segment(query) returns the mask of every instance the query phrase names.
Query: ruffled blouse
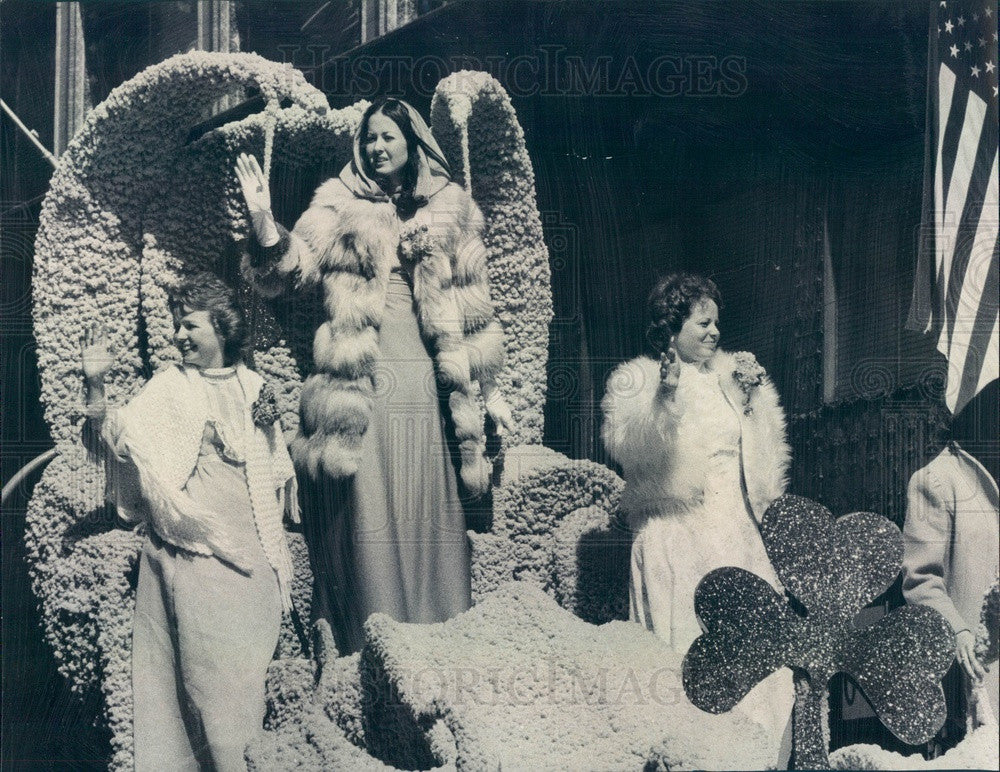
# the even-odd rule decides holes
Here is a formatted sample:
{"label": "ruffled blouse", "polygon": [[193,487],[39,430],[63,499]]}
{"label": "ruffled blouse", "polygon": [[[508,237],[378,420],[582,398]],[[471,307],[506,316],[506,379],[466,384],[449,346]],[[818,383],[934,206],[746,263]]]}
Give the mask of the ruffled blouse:
{"label": "ruffled blouse", "polygon": [[200,370],[205,388],[208,410],[208,417],[205,430],[215,435],[211,440],[228,460],[237,463],[245,463],[246,455],[246,431],[245,412],[248,408],[246,396],[233,366],[228,368],[204,369]]}

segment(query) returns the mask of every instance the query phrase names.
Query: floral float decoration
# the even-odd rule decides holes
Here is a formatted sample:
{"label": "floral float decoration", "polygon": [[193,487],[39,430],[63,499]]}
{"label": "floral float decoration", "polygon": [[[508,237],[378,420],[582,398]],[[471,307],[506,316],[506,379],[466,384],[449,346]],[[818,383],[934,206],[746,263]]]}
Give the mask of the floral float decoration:
{"label": "floral float decoration", "polygon": [[713,714],[729,710],[761,680],[784,665],[795,673],[794,750],[793,768],[829,768],[825,713],[828,680],[837,672],[847,673],[860,685],[883,724],[902,740],[913,745],[929,740],[945,721],[946,709],[940,681],[953,659],[953,638],[946,620],[932,608],[916,606],[899,607],[869,627],[857,629],[853,622],[858,612],[891,585],[901,569],[902,536],[894,524],[874,513],[854,513],[835,520],[827,509],[808,499],[785,494],[767,509],[760,527],[768,555],[788,593],[807,610],[803,617],[762,579],[742,569],[727,567],[710,572],[695,592],[695,609],[708,630],[693,643],[684,659],[684,689],[694,705]]}
{"label": "floral float decoration", "polygon": [[993,583],[985,595],[980,614],[980,622],[977,628],[975,649],[977,657],[984,666],[995,665],[1000,659],[1000,577],[995,577]]}
{"label": "floral float decoration", "polygon": [[505,447],[542,444],[548,353],[548,327],[553,315],[550,266],[536,202],[534,169],[526,151],[524,133],[508,96],[500,83],[486,72],[458,71],[443,79],[435,90],[431,108],[432,132],[450,163],[453,176],[470,191],[489,225],[483,239],[489,255],[487,269],[496,315],[505,333],[506,361],[497,381],[511,405],[515,427],[504,435]]}
{"label": "floral float decoration", "polygon": [[[103,322],[118,356],[108,379],[108,401],[120,404],[136,393],[153,371],[180,358],[174,346],[166,289],[182,277],[207,269],[232,282],[249,311],[253,364],[273,388],[274,404],[260,404],[262,421],[278,412],[285,432],[296,429],[302,376],[311,370],[311,343],[321,299],[298,295],[294,301],[263,301],[243,283],[236,268],[251,227],[232,165],[239,152],[254,152],[277,182],[274,202],[278,220],[293,223],[319,181],[334,174],[350,156],[352,135],[367,102],[332,111],[325,96],[292,67],[253,55],[194,52],[171,57],[118,87],[92,112],[61,158],[42,209],[34,259],[33,316],[46,421],[59,452],[36,486],[27,512],[25,540],[33,591],[39,600],[42,623],[62,673],[79,693],[99,693],[112,740],[111,769],[131,769],[130,637],[139,535],[117,527],[113,511],[104,504],[105,469],[82,445],[78,331]],[[488,259],[497,312],[506,333],[507,366],[501,375],[518,427],[506,442],[541,442],[549,322],[552,312],[548,267],[524,137],[505,91],[485,73],[460,73],[438,84],[431,123],[447,128],[446,152],[486,214]],[[190,129],[211,117],[221,99],[241,101],[252,91],[263,95],[265,112],[222,125],[189,142]],[[292,533],[297,573],[293,596],[300,615],[308,617],[311,581],[302,538]],[[296,632],[286,623],[278,655],[287,660],[302,655]],[[478,183],[476,178],[491,169],[500,174]],[[519,205],[508,213],[505,201],[514,196]],[[481,142],[490,143],[489,165]]]}

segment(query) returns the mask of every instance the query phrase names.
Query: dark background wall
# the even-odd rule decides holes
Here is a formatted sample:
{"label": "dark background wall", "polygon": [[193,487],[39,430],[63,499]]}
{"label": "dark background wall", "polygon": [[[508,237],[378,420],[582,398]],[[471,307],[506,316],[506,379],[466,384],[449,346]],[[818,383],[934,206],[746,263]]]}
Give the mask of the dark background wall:
{"label": "dark background wall", "polygon": [[[557,314],[552,333],[546,442],[570,455],[604,459],[597,438],[597,408],[609,368],[644,349],[644,297],[658,274],[680,267],[712,274],[724,294],[723,344],[754,351],[770,370],[793,417],[823,409],[824,376],[837,403],[887,398],[906,387],[924,384],[921,398],[936,399],[943,361],[930,342],[902,329],[908,308],[920,218],[924,145],[927,9],[923,3],[809,2],[538,3],[515,1],[457,3],[310,72],[335,107],[387,93],[407,98],[426,112],[439,77],[464,68],[489,70],[506,87],[519,117],[536,172],[538,198],[552,259]],[[833,307],[824,315],[824,255],[833,275]],[[817,493],[807,470],[796,469],[802,493]],[[824,350],[832,350],[835,372],[822,366]],[[836,316],[836,334],[824,333],[824,321]],[[892,501],[890,516],[899,516],[899,501]]]}
{"label": "dark background wall", "polygon": [[[604,381],[613,365],[644,350],[644,299],[657,274],[682,267],[713,275],[724,295],[723,346],[754,351],[773,375],[792,419],[793,491],[818,498],[836,513],[869,508],[902,523],[905,483],[931,442],[943,364],[930,342],[902,329],[909,302],[920,222],[928,19],[926,2],[692,2],[548,2],[461,0],[365,46],[340,55],[359,40],[357,13],[345,2],[238,3],[236,16],[241,48],[299,65],[336,107],[386,94],[407,98],[426,114],[439,78],[463,68],[489,70],[506,86],[525,132],[552,263],[556,315],[551,334],[545,443],[571,456],[605,460],[597,438]],[[3,513],[3,764],[12,768],[54,762],[99,766],[107,751],[103,732],[88,728],[89,710],[66,691],[39,630],[20,544],[31,478]],[[51,167],[4,117],[0,164],[2,184],[3,479],[50,444],[38,407],[29,301],[32,243]],[[91,99],[95,103],[139,69],[191,45],[192,3],[89,3],[84,6]],[[51,148],[54,5],[7,0],[0,6],[3,97]],[[835,700],[834,743],[886,738],[872,721],[841,721]],[[982,452],[996,456],[996,430],[983,419],[979,439]],[[307,193],[290,186],[282,208],[302,209]],[[824,260],[834,280],[824,307]],[[824,376],[834,398],[824,402]]]}

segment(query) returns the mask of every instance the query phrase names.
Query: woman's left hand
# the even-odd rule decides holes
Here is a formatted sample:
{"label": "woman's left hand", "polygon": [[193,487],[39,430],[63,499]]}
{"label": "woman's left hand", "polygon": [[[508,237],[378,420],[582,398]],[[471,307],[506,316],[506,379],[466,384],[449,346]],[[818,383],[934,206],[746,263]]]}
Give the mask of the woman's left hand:
{"label": "woman's left hand", "polygon": [[497,430],[497,434],[502,436],[505,430],[512,431],[514,427],[514,421],[511,409],[498,388],[493,387],[486,393],[484,399],[487,412],[496,425]]}
{"label": "woman's left hand", "polygon": [[985,672],[975,653],[975,635],[969,630],[965,629],[958,632],[955,637],[956,641],[956,659],[968,677],[975,683],[980,683],[985,676]]}

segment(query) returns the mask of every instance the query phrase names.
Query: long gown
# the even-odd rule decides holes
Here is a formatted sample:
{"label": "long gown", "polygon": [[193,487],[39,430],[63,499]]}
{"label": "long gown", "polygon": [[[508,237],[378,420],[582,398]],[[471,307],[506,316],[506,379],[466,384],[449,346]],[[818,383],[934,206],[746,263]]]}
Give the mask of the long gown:
{"label": "long gown", "polygon": [[136,770],[245,770],[244,749],[262,727],[265,710],[265,678],[278,640],[282,610],[277,578],[265,555],[254,523],[239,430],[245,398],[233,369],[203,372],[211,417],[204,430],[197,464],[184,489],[189,496],[208,508],[226,514],[232,543],[250,555],[252,575],[245,575],[214,557],[190,554],[163,541],[152,530],[141,554],[133,632],[134,757]]}
{"label": "long gown", "polygon": [[380,355],[376,367],[376,393],[372,419],[366,433],[358,472],[347,480],[327,481],[323,505],[305,520],[310,545],[335,544],[333,552],[313,551],[313,568],[316,575],[313,616],[331,618],[340,654],[358,651],[364,643],[363,624],[372,613],[384,612],[400,622],[442,622],[470,608],[471,584],[466,522],[452,461],[449,454],[432,361],[420,334],[411,285],[402,265],[391,272],[385,310],[379,334]]}
{"label": "long gown", "polygon": [[[630,616],[682,654],[703,631],[694,610],[694,591],[705,574],[719,567],[736,566],[754,573],[782,592],[781,584],[770,562],[743,491],[740,458],[740,419],[724,394],[715,373],[684,366],[678,389],[695,391],[697,396],[684,400],[688,410],[698,410],[698,426],[706,427],[703,436],[710,449],[710,467],[707,471],[703,504],[690,510],[647,519],[634,538],[631,561]],[[776,759],[787,728],[793,702],[792,673],[785,667],[759,683],[734,709],[764,728],[773,741]]]}

